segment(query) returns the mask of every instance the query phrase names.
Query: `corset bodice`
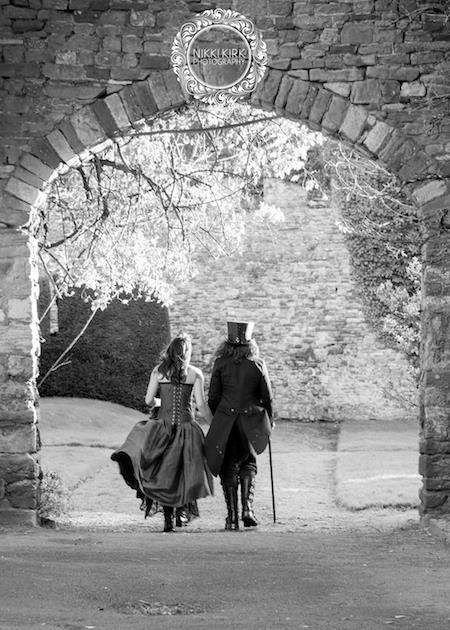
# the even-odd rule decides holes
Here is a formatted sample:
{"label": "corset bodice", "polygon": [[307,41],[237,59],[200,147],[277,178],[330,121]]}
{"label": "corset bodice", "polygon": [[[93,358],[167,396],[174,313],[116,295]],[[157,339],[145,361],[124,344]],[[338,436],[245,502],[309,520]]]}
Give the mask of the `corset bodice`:
{"label": "corset bodice", "polygon": [[194,418],[194,413],[192,401],[192,396],[193,384],[185,383],[176,384],[170,382],[164,383],[160,383],[161,402],[161,406],[158,416],[173,425],[177,425],[183,422],[191,422]]}

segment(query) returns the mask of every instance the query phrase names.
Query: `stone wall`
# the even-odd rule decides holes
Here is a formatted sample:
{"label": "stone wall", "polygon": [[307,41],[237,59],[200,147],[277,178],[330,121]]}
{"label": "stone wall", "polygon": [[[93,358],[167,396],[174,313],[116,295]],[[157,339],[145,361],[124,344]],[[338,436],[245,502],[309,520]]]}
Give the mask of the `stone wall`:
{"label": "stone wall", "polygon": [[205,258],[196,277],[177,291],[174,303],[170,310],[171,329],[173,333],[182,328],[192,334],[194,343],[193,358],[204,371],[207,379],[211,369],[212,353],[226,335],[226,319],[232,317],[255,320],[255,338],[268,365],[274,389],[276,414],[282,418],[308,420],[343,420],[356,417],[386,419],[394,417],[413,418],[417,411],[412,407],[407,407],[386,396],[398,387],[398,393],[415,403],[414,386],[407,374],[407,366],[401,355],[382,346],[365,323],[356,289],[350,275],[349,258],[343,235],[337,228],[338,211],[327,203],[308,203],[300,186],[270,179],[265,185],[265,201],[281,208],[286,220],[275,226],[254,219],[249,222],[242,256],[215,260]]}
{"label": "stone wall", "polygon": [[[170,49],[176,30],[193,14],[214,6],[215,2],[171,0],[4,0],[0,2],[0,245],[2,249],[0,287],[0,522],[33,520],[36,501],[38,468],[28,465],[37,450],[33,383],[37,333],[32,278],[34,261],[27,249],[25,237],[16,232],[40,201],[48,180],[56,175],[60,166],[86,159],[98,144],[117,134],[126,134],[138,121],[187,104],[170,68]],[[307,123],[310,127],[351,144],[398,175],[422,211],[424,242],[423,340],[421,398],[421,470],[423,474],[422,511],[437,514],[450,513],[450,251],[449,174],[450,124],[448,101],[449,25],[445,2],[425,3],[420,0],[343,0],[338,2],[273,0],[236,0],[217,3],[224,8],[231,7],[254,19],[268,45],[270,57],[265,79],[252,98],[252,104]]]}

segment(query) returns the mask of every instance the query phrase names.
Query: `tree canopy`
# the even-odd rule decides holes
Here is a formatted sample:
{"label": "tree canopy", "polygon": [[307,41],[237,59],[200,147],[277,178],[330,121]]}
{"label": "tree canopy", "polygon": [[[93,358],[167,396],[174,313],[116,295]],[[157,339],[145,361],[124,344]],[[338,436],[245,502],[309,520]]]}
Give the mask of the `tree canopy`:
{"label": "tree canopy", "polygon": [[321,141],[321,136],[295,123],[239,104],[231,109],[194,106],[148,121],[125,138],[112,141],[88,162],[70,169],[52,184],[46,208],[42,210],[35,232],[38,239],[41,264],[52,279],[58,295],[68,294],[73,287],[83,287],[86,300],[92,302],[92,308],[105,308],[112,299],[154,298],[168,304],[174,286],[195,275],[199,254],[206,252],[214,257],[239,251],[245,229],[246,214],[256,212],[270,222],[282,219],[278,210],[263,203],[262,192],[262,177],[289,177],[303,170],[309,149]]}

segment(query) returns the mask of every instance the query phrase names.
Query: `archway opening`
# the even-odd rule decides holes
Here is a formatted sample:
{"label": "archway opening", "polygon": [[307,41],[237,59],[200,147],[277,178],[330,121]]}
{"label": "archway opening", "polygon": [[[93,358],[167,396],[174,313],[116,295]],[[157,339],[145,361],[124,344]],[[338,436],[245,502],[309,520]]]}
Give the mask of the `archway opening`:
{"label": "archway opening", "polygon": [[[201,367],[207,371],[213,345],[211,331],[218,337],[223,333],[219,320],[223,322],[227,315],[261,312],[257,318],[262,348],[275,367],[276,394],[283,400],[279,415],[281,419],[315,420],[333,422],[351,418],[353,414],[386,421],[403,414],[403,419],[411,415],[411,408],[394,403],[385,396],[391,377],[399,381],[399,374],[406,376],[407,371],[395,351],[388,352],[378,344],[366,323],[351,278],[349,261],[345,248],[345,235],[336,228],[340,218],[333,203],[321,195],[310,198],[294,181],[282,182],[272,178],[263,182],[262,193],[265,210],[285,204],[279,225],[273,224],[270,232],[264,224],[264,212],[248,217],[247,233],[251,235],[250,256],[237,255],[211,263],[200,256],[203,266],[200,275],[188,282],[179,282],[170,316],[173,330],[181,326],[200,338],[198,357]],[[285,473],[281,491],[288,495],[301,491],[301,484],[289,486],[289,474]],[[313,435],[333,450],[334,437],[328,426],[323,435]],[[325,477],[332,465],[329,452],[322,463]],[[99,148],[94,150],[94,167],[106,155]],[[91,513],[105,512],[106,500],[102,500],[102,507],[90,505]],[[97,469],[96,494],[101,496],[101,475]],[[295,440],[290,426],[285,428],[285,440]],[[108,445],[79,443],[85,450]],[[298,168],[288,169],[298,179]],[[392,372],[388,379],[383,372],[387,367]],[[229,226],[235,231],[241,229],[237,223]],[[408,469],[406,476],[418,477]],[[68,461],[62,448],[62,460]],[[94,467],[98,453],[93,454]],[[406,387],[411,395],[411,382]],[[208,300],[201,300],[206,293]],[[306,306],[305,296],[310,303]],[[255,193],[261,195],[261,188]]]}

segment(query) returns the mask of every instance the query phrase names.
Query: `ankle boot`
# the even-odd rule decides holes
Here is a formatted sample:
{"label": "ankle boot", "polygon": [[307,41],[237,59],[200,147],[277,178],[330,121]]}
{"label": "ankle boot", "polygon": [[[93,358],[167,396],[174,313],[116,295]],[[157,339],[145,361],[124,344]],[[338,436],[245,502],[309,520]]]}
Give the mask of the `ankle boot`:
{"label": "ankle boot", "polygon": [[227,485],[223,486],[223,490],[227,508],[227,515],[225,523],[225,530],[234,531],[239,529],[238,508],[238,501],[237,486],[231,486]]}
{"label": "ankle boot", "polygon": [[175,521],[176,527],[182,527],[187,525],[188,523],[188,519],[186,511],[186,509],[183,505],[182,507],[177,507],[175,511]]}
{"label": "ankle boot", "polygon": [[254,477],[250,476],[241,477],[241,491],[242,513],[242,519],[245,527],[254,527],[258,525],[258,522],[253,511],[254,485]]}
{"label": "ankle boot", "polygon": [[174,530],[174,508],[169,506],[163,506],[164,520],[164,532],[173,532]]}

